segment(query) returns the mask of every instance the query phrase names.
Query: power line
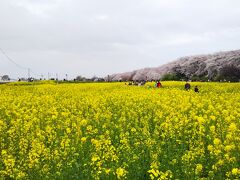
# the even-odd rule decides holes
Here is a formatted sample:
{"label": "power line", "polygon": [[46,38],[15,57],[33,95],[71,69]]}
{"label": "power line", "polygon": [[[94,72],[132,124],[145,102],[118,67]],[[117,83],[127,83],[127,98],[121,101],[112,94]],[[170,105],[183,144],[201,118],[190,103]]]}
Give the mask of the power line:
{"label": "power line", "polygon": [[12,63],[16,65],[17,67],[21,69],[27,70],[30,68],[24,67],[22,66],[17,63],[11,58],[9,57],[5,51],[1,48],[0,49],[1,52],[7,59],[8,60]]}
{"label": "power line", "polygon": [[[27,67],[25,67],[15,62],[0,46],[0,51],[7,59],[8,60],[12,63],[17,67],[21,69],[27,70],[28,77],[29,79],[31,75],[30,74],[30,73],[35,75],[36,76],[42,76],[36,73],[37,72],[31,71],[33,70]],[[50,76],[49,74],[48,76]]]}

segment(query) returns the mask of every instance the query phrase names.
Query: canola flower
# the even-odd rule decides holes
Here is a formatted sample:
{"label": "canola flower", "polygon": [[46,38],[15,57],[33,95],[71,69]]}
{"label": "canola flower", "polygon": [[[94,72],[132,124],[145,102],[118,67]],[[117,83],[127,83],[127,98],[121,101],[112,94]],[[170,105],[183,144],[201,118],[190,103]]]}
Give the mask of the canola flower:
{"label": "canola flower", "polygon": [[197,84],[201,93],[196,93],[192,90],[188,91],[183,90],[184,82],[165,82],[162,89],[153,88],[153,83],[148,83],[143,87],[127,86],[122,83],[60,84],[49,82],[45,84],[12,84],[0,86],[0,179],[144,179],[240,179],[240,173],[240,96],[240,83],[192,83],[192,87]]}

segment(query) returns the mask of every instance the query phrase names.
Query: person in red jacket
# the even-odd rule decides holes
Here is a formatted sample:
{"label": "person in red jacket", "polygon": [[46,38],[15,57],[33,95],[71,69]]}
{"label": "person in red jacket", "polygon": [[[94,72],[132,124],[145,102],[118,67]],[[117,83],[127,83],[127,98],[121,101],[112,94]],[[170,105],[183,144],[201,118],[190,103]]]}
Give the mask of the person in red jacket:
{"label": "person in red jacket", "polygon": [[157,88],[160,88],[161,86],[161,82],[159,80],[157,83]]}

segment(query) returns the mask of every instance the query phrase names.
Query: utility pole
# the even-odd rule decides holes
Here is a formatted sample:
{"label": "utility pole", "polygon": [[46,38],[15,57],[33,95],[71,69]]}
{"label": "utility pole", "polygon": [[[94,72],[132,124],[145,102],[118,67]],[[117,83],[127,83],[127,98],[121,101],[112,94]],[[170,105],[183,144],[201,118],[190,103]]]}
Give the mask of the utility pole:
{"label": "utility pole", "polygon": [[28,79],[30,79],[30,68],[28,68]]}

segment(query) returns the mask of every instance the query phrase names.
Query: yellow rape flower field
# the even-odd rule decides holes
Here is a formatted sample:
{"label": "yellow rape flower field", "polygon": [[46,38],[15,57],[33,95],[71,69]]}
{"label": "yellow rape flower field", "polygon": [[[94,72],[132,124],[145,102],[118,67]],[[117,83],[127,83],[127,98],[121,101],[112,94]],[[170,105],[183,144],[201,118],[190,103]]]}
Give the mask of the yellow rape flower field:
{"label": "yellow rape flower field", "polygon": [[[153,88],[153,83],[149,83],[144,86],[128,86],[123,83],[105,83],[53,84],[9,84],[0,86],[0,179],[240,179],[240,83],[191,83],[192,88],[189,92],[184,90],[184,82],[163,82],[163,88]],[[196,94],[193,90],[194,85],[198,85],[200,92]]]}

